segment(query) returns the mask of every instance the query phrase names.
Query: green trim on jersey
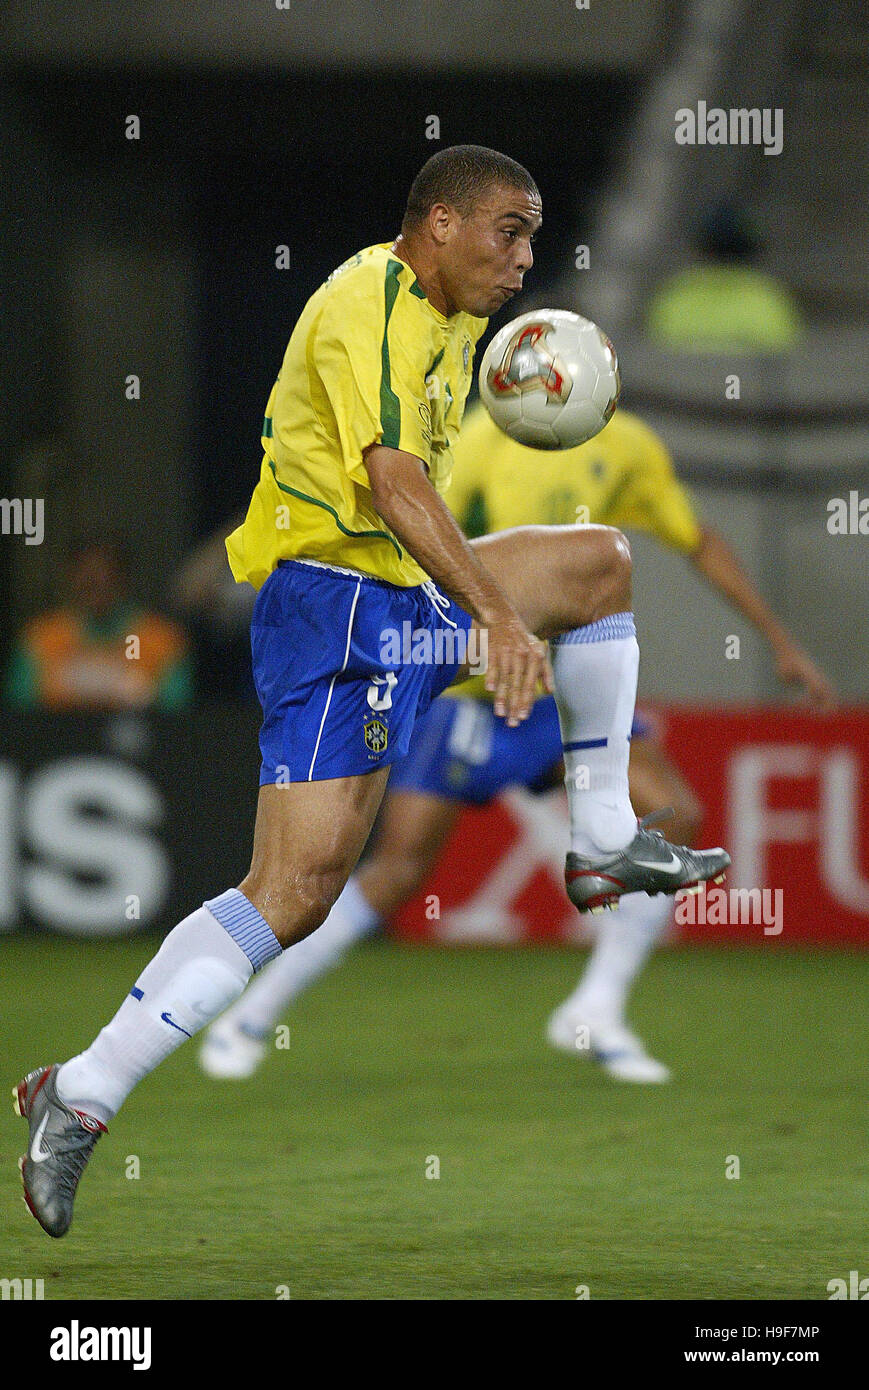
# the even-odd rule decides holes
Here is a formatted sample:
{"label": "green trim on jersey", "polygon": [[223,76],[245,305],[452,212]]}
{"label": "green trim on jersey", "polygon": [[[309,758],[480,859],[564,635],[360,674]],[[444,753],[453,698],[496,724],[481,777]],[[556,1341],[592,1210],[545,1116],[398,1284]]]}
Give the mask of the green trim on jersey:
{"label": "green trim on jersey", "polygon": [[425,375],[426,379],[437,367],[440,363],[444,355],[445,348],[441,348],[434,359]]}
{"label": "green trim on jersey", "polygon": [[399,291],[399,275],[403,265],[399,261],[390,260],[387,268],[385,280],[385,318],[381,357],[382,361],[381,387],[380,391],[381,421],[383,428],[381,442],[383,446],[396,449],[400,448],[401,424],[400,403],[391,386],[391,372],[388,339],[388,329],[390,317]]}
{"label": "green trim on jersey", "polygon": [[321,499],[316,498],[281,482],[277,477],[276,466],[273,460],[269,459],[268,463],[279,489],[301,500],[307,501],[322,508],[331,514],[336,524],[341,532],[351,538],[381,538],[386,540],[396,548],[399,559],[403,559],[403,553],[394,537],[386,531],[373,529],[356,531],[347,528],[341,521],[333,507]]}
{"label": "green trim on jersey", "polygon": [[409,292],[421,299],[426,299],[426,294],[420,287],[417,280],[415,278]]}
{"label": "green trim on jersey", "polygon": [[262,430],[262,437],[269,438],[273,438],[273,422],[271,417],[265,415]]}

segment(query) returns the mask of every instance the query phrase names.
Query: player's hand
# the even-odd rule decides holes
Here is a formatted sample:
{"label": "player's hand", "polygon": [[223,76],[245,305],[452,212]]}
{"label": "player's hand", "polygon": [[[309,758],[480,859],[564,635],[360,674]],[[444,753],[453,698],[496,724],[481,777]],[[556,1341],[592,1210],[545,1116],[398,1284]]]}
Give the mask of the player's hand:
{"label": "player's hand", "polygon": [[540,686],[549,694],[554,689],[547,645],[528,631],[517,614],[511,608],[490,622],[487,630],[487,656],[486,689],[494,695],[494,710],[496,715],[505,718],[508,726],[515,727],[530,714]]}
{"label": "player's hand", "polygon": [[810,703],[820,710],[831,710],[836,707],[837,700],[836,692],[826,676],[805,653],[795,646],[789,646],[779,651],[776,658],[776,670],[779,680],[786,684],[799,685]]}

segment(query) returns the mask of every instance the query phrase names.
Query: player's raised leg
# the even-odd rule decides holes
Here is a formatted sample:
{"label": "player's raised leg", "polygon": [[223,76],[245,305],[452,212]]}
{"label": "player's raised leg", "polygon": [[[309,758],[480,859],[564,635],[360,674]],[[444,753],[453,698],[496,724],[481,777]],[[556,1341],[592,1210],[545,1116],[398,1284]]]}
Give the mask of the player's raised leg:
{"label": "player's raised leg", "polygon": [[207,1031],[198,1057],[204,1072],[215,1078],[239,1079],[251,1076],[264,1058],[269,1035],[294,999],[323,975],[337,967],[351,946],[371,934],[422,885],[461,808],[461,803],[433,796],[397,791],[387,795],[378,824],[372,856],[351,876],[322,926],[275,959],[252,982],[239,999]]}
{"label": "player's raised leg", "polygon": [[613,906],[622,895],[639,891],[670,894],[722,875],[731,860],[722,848],[699,852],[664,840],[660,833],[639,825],[630,800],[628,774],[631,727],[634,713],[639,655],[631,604],[631,566],[629,545],[620,531],[604,526],[530,527],[493,534],[472,543],[480,558],[510,598],[532,632],[551,639],[553,676],[562,732],[571,839],[566,869],[567,894],[581,912]]}
{"label": "player's raised leg", "polygon": [[370,830],[386,784],[388,767],[366,775],[261,787],[251,868],[242,884],[205,903],[171,931],[114,1016],[85,1051],[60,1066],[39,1067],[20,1082],[15,1091],[16,1110],[30,1122],[30,1147],[20,1163],[26,1204],[49,1235],[63,1236],[71,1223],[76,1187],[95,1143],[134,1086],[186,1040],[219,1015],[241,994],[252,974],[292,943],[301,940],[323,922],[356,862]]}

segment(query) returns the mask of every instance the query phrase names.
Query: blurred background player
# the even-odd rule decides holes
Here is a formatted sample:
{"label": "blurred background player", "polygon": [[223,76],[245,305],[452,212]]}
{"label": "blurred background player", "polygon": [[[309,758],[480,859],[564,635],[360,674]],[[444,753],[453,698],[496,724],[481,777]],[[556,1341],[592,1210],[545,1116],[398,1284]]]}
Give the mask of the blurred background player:
{"label": "blurred background player", "polygon": [[69,554],[66,572],[67,600],[60,607],[28,621],[13,646],[4,686],[5,704],[14,709],[78,710],[95,709],[122,710],[150,708],[167,711],[188,707],[193,695],[192,664],[188,640],[180,625],[140,605],[130,593],[126,564],[119,544],[104,538],[79,543]]}
{"label": "blurred background player", "polygon": [[[212,1077],[250,1076],[264,1056],[272,1028],[298,993],[339,962],[349,945],[375,930],[422,888],[464,804],[484,805],[511,784],[532,788],[555,779],[561,769],[561,737],[554,699],[542,697],[524,726],[509,730],[494,714],[479,675],[438,699],[415,731],[407,758],[393,769],[372,852],[348,884],[323,927],[270,964],[229,1011],[210,1027],[200,1052],[201,1065]],[[724,538],[698,518],[660,437],[637,417],[620,409],[598,437],[571,451],[537,451],[513,442],[496,427],[481,404],[468,411],[456,449],[453,479],[447,500],[468,535],[475,536],[525,523],[564,524],[578,520],[644,531],[687,558],[698,573],[757,628],[772,650],[780,681],[795,686],[818,708],[830,708],[835,699],[831,683],[798,645],[757,592]],[[671,1074],[626,1026],[625,1011],[629,990],[671,918],[671,901],[641,893],[622,897],[617,912],[596,928],[594,945],[578,987],[550,1017],[546,1035],[553,1045],[577,1053],[578,1028],[588,1028],[588,1045],[578,1055],[593,1057],[613,1078],[642,1083],[665,1082]],[[667,805],[675,810],[667,831],[679,842],[695,843],[703,811],[687,782],[656,740],[651,721],[640,716],[634,721],[630,762],[630,798],[639,818]],[[198,579],[200,599],[207,593],[207,546],[191,563],[187,585]],[[220,585],[214,568],[211,589]]]}

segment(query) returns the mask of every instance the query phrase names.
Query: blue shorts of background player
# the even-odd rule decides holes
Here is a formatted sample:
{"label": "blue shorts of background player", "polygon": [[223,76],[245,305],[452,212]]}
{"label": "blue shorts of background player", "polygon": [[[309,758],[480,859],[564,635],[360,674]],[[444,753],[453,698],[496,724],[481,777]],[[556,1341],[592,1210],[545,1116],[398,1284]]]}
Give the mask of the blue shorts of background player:
{"label": "blue shorts of background player", "polygon": [[[363,774],[405,757],[414,726],[460,669],[472,620],[469,614],[440,594],[432,583],[402,589],[384,581],[306,560],[281,561],[258,593],[251,624],[252,665],[255,685],[263,710],[260,784],[320,780]],[[431,634],[427,646],[432,655],[454,654],[455,660],[408,660],[407,656],[425,656],[426,641],[401,645],[391,635]]]}
{"label": "blue shorts of background player", "polygon": [[[562,755],[561,734],[555,699],[547,695],[536,702],[528,719],[515,728],[508,728],[504,720],[496,717],[490,701],[470,697],[438,699],[414,729],[408,756],[391,771],[388,790],[420,793],[484,806],[508,786],[524,786],[533,790],[551,785],[558,774]],[[649,735],[650,727],[639,715],[632,725],[632,739]]]}

